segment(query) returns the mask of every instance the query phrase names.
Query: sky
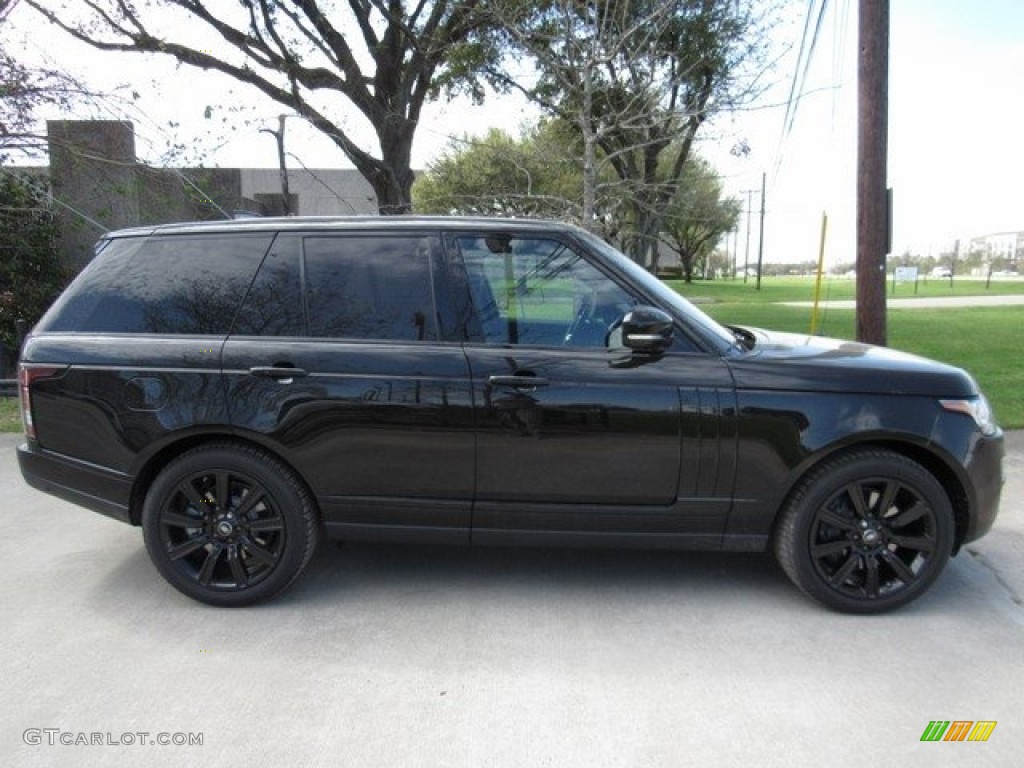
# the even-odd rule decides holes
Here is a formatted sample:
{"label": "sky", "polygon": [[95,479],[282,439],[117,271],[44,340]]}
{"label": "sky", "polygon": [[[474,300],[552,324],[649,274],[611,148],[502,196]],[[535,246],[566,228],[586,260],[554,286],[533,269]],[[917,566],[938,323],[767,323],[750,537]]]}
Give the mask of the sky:
{"label": "sky", "polygon": [[[1024,6],[1019,0],[891,0],[889,83],[888,181],[894,197],[893,254],[911,253],[938,256],[975,236],[1024,228],[1024,155],[1020,140],[1024,117]],[[766,261],[807,261],[818,257],[823,211],[829,216],[825,251],[831,263],[855,260],[857,77],[857,0],[832,0],[803,98],[798,105],[793,131],[780,149],[784,110],[770,109],[742,118],[740,129],[748,131],[753,152],[741,165],[723,158],[718,167],[738,176],[732,189],[760,188],[760,170],[767,172]],[[787,91],[796,61],[787,61],[779,68]]]}
{"label": "sky", "polygon": [[[889,184],[894,190],[894,252],[939,256],[953,249],[956,240],[1024,228],[1024,157],[1020,137],[1024,123],[1024,2],[1009,0],[890,0]],[[823,215],[827,215],[826,259],[831,265],[855,260],[855,217],[857,0],[831,0],[791,131],[783,141],[783,123],[808,2],[793,0],[790,18],[778,27],[778,43],[791,48],[772,74],[773,84],[749,110],[720,116],[704,129],[697,149],[718,168],[726,192],[752,204],[750,259],[756,259],[762,173],[766,177],[765,262],[803,262],[818,258]],[[134,120],[139,157],[150,164],[195,164],[228,167],[276,167],[276,144],[260,127],[275,128],[281,107],[219,75],[180,67],[159,57],[98,52],[75,43],[21,4],[0,28],[0,44],[27,59],[66,67],[98,90],[119,93],[124,100],[91,105],[88,116]],[[539,114],[519,97],[493,95],[480,108],[463,101],[429,106],[414,143],[413,167],[423,168],[445,151],[453,137],[482,135],[491,126],[514,132]],[[297,119],[287,122],[288,163],[312,168],[351,167],[333,144]],[[746,252],[746,219],[729,245],[743,262]],[[342,122],[370,141],[370,135],[354,115]],[[742,139],[751,150],[740,159],[728,151]],[[185,147],[175,155],[168,152],[174,143]],[[48,114],[49,118],[87,116]]]}

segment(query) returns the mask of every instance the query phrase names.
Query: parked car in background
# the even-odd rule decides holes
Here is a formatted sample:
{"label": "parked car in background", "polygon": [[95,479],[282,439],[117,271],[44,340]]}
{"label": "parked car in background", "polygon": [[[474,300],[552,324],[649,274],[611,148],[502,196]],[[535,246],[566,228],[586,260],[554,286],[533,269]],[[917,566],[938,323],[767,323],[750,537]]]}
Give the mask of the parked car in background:
{"label": "parked car in background", "polygon": [[935,278],[953,278],[953,271],[949,267],[941,266],[935,266],[931,272],[931,276]]}
{"label": "parked car in background", "polygon": [[1003,436],[974,380],[962,370],[900,352],[851,342],[720,325],[601,240],[580,229],[555,222],[489,219],[384,217],[353,219],[268,219],[150,227],[110,233],[99,244],[96,257],[46,314],[25,344],[19,375],[27,440],[17,450],[24,479],[37,488],[140,528],[157,571],[186,596],[221,606],[245,605],[274,596],[300,576],[321,537],[495,545],[601,545],[689,550],[772,551],[797,587],[834,609],[868,614],[895,608],[925,593],[953,554],[993,526],[1002,482]]}

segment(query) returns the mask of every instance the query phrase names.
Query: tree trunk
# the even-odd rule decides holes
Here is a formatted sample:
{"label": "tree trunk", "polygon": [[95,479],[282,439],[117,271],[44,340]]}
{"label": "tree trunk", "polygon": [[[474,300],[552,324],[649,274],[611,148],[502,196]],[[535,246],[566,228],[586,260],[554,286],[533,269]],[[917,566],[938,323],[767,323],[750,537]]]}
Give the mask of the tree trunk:
{"label": "tree trunk", "polygon": [[686,284],[691,284],[693,279],[694,263],[694,255],[691,251],[686,253],[680,253],[680,259],[683,271],[684,280]]}
{"label": "tree trunk", "polygon": [[596,219],[597,153],[597,138],[594,131],[593,118],[593,72],[592,61],[588,59],[583,70],[583,103],[579,117],[579,122],[584,144],[583,171],[583,199],[582,220],[584,228],[591,232],[598,232]]}
{"label": "tree trunk", "polygon": [[381,168],[374,172],[371,181],[376,197],[379,215],[398,215],[410,213],[412,209],[411,198],[411,188],[413,180],[413,175],[411,171],[405,174],[397,174],[394,169]]}
{"label": "tree trunk", "polygon": [[415,178],[411,168],[411,149],[414,136],[415,124],[395,115],[391,120],[379,126],[377,131],[381,148],[381,160],[375,162],[374,167],[367,172],[360,169],[373,188],[376,195],[378,208],[380,215],[397,215],[410,213],[412,209],[411,188]]}

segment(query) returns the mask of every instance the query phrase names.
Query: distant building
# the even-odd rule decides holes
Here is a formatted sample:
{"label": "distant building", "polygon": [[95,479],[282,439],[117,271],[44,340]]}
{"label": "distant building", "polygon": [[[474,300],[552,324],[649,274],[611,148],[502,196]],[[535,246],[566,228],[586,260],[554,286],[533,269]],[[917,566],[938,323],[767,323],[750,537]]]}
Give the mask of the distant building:
{"label": "distant building", "polygon": [[971,239],[969,248],[970,252],[978,252],[984,255],[988,260],[1003,259],[1014,261],[1024,255],[1024,231],[995,233]]}
{"label": "distant building", "polygon": [[[207,220],[245,215],[282,215],[285,211],[279,169],[203,168],[155,169],[137,162],[133,124],[121,121],[52,121],[47,124],[50,157],[49,186],[61,220],[63,256],[68,263],[79,268],[92,258],[94,242],[106,231],[133,226],[193,220]],[[377,215],[377,200],[370,184],[354,169],[288,169],[289,211],[297,215]],[[46,175],[46,169],[35,169],[36,173]]]}

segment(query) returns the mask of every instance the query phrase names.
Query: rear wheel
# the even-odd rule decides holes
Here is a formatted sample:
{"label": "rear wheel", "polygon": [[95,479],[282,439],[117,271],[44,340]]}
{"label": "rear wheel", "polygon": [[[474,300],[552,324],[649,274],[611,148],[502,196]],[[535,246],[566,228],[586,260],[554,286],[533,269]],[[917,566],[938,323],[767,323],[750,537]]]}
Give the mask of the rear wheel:
{"label": "rear wheel", "polygon": [[146,547],[155,566],[174,587],[190,597],[213,605],[236,606],[251,604],[269,598],[287,587],[302,572],[316,548],[318,533],[313,504],[306,489],[291,470],[269,454],[257,448],[221,442],[196,448],[175,459],[157,476],[146,497],[141,518]]}
{"label": "rear wheel", "polygon": [[885,450],[855,452],[830,460],[810,473],[798,486],[782,514],[775,535],[775,553],[788,577],[803,591],[834,609],[855,613],[879,613],[905,604],[928,590],[951,556],[954,532],[953,510],[944,489],[926,469],[904,456]]}

